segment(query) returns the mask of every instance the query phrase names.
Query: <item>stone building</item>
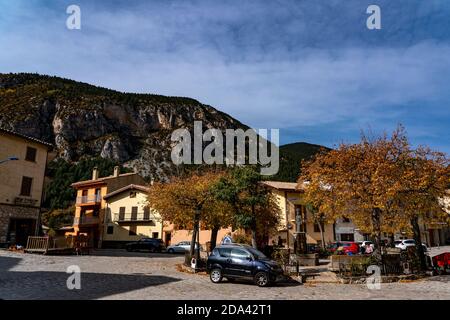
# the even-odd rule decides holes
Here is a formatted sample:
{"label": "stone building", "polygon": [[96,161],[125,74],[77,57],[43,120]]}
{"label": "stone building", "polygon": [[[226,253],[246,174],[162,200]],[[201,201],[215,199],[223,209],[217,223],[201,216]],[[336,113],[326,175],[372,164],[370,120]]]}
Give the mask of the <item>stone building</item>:
{"label": "stone building", "polygon": [[43,189],[44,179],[48,153],[52,146],[45,142],[8,130],[0,128],[0,246],[11,244],[26,245],[27,238],[31,235],[36,235],[39,231],[40,211]]}

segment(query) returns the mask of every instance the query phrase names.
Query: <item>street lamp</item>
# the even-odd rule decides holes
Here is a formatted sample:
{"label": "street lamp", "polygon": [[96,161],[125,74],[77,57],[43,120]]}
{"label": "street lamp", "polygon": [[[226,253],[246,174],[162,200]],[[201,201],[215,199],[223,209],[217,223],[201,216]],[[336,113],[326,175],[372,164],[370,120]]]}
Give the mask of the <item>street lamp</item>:
{"label": "street lamp", "polygon": [[19,160],[19,158],[15,156],[9,156],[11,157],[6,158],[8,159],[0,160],[0,164],[1,164],[8,161],[14,161]]}

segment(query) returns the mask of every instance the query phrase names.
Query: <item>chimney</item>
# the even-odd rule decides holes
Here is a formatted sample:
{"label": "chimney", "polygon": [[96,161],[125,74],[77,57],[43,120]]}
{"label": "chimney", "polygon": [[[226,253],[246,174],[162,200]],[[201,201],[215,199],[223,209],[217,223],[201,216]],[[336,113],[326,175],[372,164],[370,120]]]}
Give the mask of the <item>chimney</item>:
{"label": "chimney", "polygon": [[94,167],[92,173],[92,180],[97,180],[98,178],[98,168],[96,167]]}
{"label": "chimney", "polygon": [[119,166],[115,166],[114,168],[114,172],[113,176],[116,177],[118,177],[120,172],[120,168]]}

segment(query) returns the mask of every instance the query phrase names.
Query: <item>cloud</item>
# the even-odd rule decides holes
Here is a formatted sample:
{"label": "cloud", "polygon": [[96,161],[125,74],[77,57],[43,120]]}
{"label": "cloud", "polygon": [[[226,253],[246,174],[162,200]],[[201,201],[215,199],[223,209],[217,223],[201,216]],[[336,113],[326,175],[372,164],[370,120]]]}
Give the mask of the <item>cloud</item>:
{"label": "cloud", "polygon": [[[41,2],[11,1],[0,17],[0,72],[35,72],[58,75],[123,91],[145,92],[192,97],[222,110],[256,128],[282,128],[290,134],[283,141],[304,140],[304,131],[315,132],[314,138],[329,145],[338,139],[355,139],[360,129],[369,126],[389,130],[399,121],[411,126],[410,134],[419,142],[426,138],[430,144],[447,147],[443,140],[448,129],[438,124],[443,120],[450,120],[448,86],[450,78],[450,27],[446,14],[450,13],[450,5],[443,1],[403,1],[381,1],[383,30],[370,32],[365,28],[366,8],[370,1],[244,1],[237,4],[231,1],[212,2],[200,1],[166,1],[138,2],[112,1],[109,5],[99,2],[78,1],[82,11],[82,31],[69,31],[65,27],[67,1],[58,1],[44,7]],[[422,117],[427,123],[418,123]]]}

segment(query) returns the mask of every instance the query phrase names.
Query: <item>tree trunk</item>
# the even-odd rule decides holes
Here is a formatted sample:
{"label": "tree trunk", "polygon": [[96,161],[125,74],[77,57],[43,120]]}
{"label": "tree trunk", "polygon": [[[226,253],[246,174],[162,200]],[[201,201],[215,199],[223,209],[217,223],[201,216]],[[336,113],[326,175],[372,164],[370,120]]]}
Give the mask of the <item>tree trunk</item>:
{"label": "tree trunk", "polygon": [[217,239],[218,232],[220,228],[215,226],[211,231],[210,245],[211,247],[210,249],[211,251],[216,247]]}
{"label": "tree trunk", "polygon": [[194,224],[192,238],[190,246],[190,256],[193,257],[195,253],[195,244],[197,241],[197,235],[199,228],[199,220],[200,216],[197,212],[194,217]]}
{"label": "tree trunk", "polygon": [[253,248],[257,249],[256,233],[256,229],[255,231],[252,227],[251,233],[251,237],[252,245]]}
{"label": "tree trunk", "polygon": [[255,206],[253,203],[251,207],[252,216],[251,231],[251,235],[252,247],[256,249],[257,249],[257,243],[256,239],[257,237],[256,232],[256,228],[255,211]]}
{"label": "tree trunk", "polygon": [[413,237],[415,241],[416,249],[417,254],[420,261],[420,267],[422,271],[426,270],[426,260],[424,251],[422,245],[420,230],[419,224],[418,221],[418,216],[416,215],[411,219],[411,223],[413,230]]}
{"label": "tree trunk", "polygon": [[375,246],[375,250],[379,251],[380,255],[381,253],[381,209],[377,208],[373,208],[371,217],[373,228],[374,240]]}
{"label": "tree trunk", "polygon": [[323,231],[321,222],[319,219],[318,224],[320,233],[322,244],[321,243],[322,249],[326,250],[325,249],[325,244],[324,231]]}

